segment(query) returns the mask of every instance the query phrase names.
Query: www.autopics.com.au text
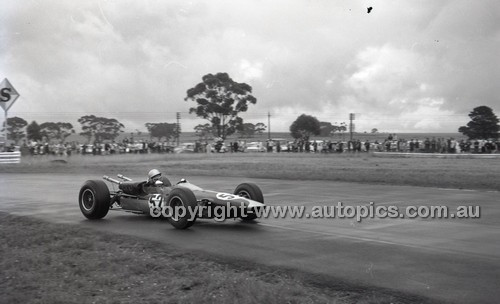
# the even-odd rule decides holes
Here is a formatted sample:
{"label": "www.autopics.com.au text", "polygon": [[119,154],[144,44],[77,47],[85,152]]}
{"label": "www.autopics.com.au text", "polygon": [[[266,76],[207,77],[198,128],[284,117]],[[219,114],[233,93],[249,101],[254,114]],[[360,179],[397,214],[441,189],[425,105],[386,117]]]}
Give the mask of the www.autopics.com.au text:
{"label": "www.autopics.com.au text", "polygon": [[296,206],[278,205],[266,205],[255,208],[249,208],[242,203],[239,206],[228,203],[225,205],[201,205],[193,207],[175,206],[159,206],[150,204],[150,215],[153,217],[185,217],[187,214],[189,221],[202,216],[213,218],[217,221],[223,221],[229,218],[233,218],[237,215],[244,217],[254,215],[258,218],[306,218],[319,219],[324,218],[355,219],[358,223],[365,219],[371,219],[376,218],[383,219],[387,218],[392,219],[402,219],[406,218],[413,219],[420,218],[427,219],[480,218],[480,206],[476,205],[461,205],[453,208],[448,206],[437,205],[427,206],[410,206],[400,207],[393,205],[386,206],[384,205],[376,206],[372,201],[367,205],[351,206],[338,201],[337,205],[316,205],[312,206],[310,212],[306,212],[307,208],[303,205]]}

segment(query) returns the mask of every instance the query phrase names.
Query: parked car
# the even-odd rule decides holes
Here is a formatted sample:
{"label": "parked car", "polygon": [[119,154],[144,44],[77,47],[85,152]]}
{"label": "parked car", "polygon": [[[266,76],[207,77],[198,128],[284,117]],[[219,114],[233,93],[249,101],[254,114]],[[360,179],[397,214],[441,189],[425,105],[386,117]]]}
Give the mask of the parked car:
{"label": "parked car", "polygon": [[195,144],[193,143],[182,143],[181,145],[175,148],[174,149],[174,153],[194,153],[195,151]]}
{"label": "parked car", "polygon": [[266,148],[262,143],[258,142],[251,142],[246,145],[245,153],[246,152],[266,152]]}
{"label": "parked car", "polygon": [[229,152],[229,149],[224,142],[217,142],[211,145],[211,152],[214,153],[224,153]]}

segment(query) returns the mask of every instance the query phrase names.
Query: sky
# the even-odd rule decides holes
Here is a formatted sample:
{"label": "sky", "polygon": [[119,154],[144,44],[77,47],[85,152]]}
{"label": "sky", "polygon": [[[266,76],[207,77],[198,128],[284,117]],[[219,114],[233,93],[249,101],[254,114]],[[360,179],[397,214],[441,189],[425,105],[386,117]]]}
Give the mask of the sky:
{"label": "sky", "polygon": [[145,122],[175,122],[175,112],[181,112],[182,131],[192,131],[195,125],[208,122],[188,112],[195,102],[185,100],[187,90],[200,82],[203,75],[226,72],[233,80],[251,85],[258,102],[241,115],[246,122],[267,124],[270,112],[271,131],[286,132],[297,117],[304,113],[330,123],[348,122],[349,113],[355,113],[356,132],[370,131],[375,128],[382,132],[454,132],[469,121],[468,115],[475,106],[487,105],[500,115],[500,2],[493,0],[470,1],[400,0],[255,0],[163,1],[81,0],[77,1],[22,0],[4,2],[0,11],[0,81],[7,77],[21,96],[9,111],[9,117],[18,116],[30,122],[63,121],[72,123],[79,132],[78,117],[89,114],[117,119],[125,125],[127,132],[145,131]]}

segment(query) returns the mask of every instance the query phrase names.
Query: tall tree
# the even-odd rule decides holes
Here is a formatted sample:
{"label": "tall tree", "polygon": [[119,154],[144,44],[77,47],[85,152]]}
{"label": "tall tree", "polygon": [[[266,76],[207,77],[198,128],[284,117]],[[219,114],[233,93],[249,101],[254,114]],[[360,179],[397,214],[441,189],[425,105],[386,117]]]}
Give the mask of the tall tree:
{"label": "tall tree", "polygon": [[304,114],[302,114],[294,121],[290,127],[290,130],[292,137],[299,139],[309,140],[310,136],[315,135],[319,135],[321,130],[319,121],[316,117]]}
{"label": "tall tree", "polygon": [[245,83],[239,83],[232,80],[227,73],[217,73],[216,75],[208,74],[202,77],[202,82],[197,84],[196,86],[187,90],[187,94],[186,101],[191,100],[195,101],[197,105],[189,109],[190,113],[194,113],[198,116],[208,120],[212,125],[216,131],[218,136],[224,139],[229,135],[233,134],[243,123],[242,118],[238,116],[239,113],[248,111],[248,104],[255,104],[257,100],[252,94],[252,87]]}
{"label": "tall tree", "polygon": [[12,118],[7,118],[7,139],[12,140],[14,141],[16,145],[18,144],[19,140],[20,140],[25,137],[25,133],[23,129],[27,126],[28,122],[23,119],[19,117],[10,117]]}
{"label": "tall tree", "polygon": [[82,127],[82,132],[79,134],[87,137],[90,142],[93,135],[96,142],[100,142],[104,140],[113,140],[123,131],[124,125],[114,118],[98,117],[94,115],[86,115],[79,118],[78,121]]}
{"label": "tall tree", "polygon": [[40,130],[40,126],[36,121],[32,121],[27,127],[26,131],[27,133],[27,138],[30,140],[37,141],[42,140],[42,135]]}
{"label": "tall tree", "polygon": [[166,140],[169,140],[171,138],[176,138],[177,134],[177,124],[175,123],[168,123],[164,122],[166,123],[146,123],[145,125],[150,134],[150,136],[154,138],[158,138],[159,141],[161,141],[161,138],[165,137]]}
{"label": "tall tree", "polygon": [[498,133],[500,129],[498,124],[499,120],[495,114],[494,114],[492,109],[486,106],[480,106],[473,109],[469,115],[471,120],[466,126],[462,126],[457,130],[466,136],[470,139],[488,139],[492,138],[497,139],[499,135]]}
{"label": "tall tree", "polygon": [[69,136],[75,132],[71,123],[63,122],[47,122],[40,124],[40,130],[41,136],[47,137],[48,141],[49,140],[55,139],[63,141]]}

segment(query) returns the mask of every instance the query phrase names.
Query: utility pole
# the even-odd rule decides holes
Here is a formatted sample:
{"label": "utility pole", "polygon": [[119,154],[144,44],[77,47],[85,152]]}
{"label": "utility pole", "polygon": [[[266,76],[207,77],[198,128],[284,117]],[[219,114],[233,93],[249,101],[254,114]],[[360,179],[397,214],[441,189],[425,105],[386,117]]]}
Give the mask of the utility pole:
{"label": "utility pole", "polygon": [[269,111],[268,113],[268,140],[272,139],[271,138],[271,126],[270,119],[271,115]]}
{"label": "utility pole", "polygon": [[177,140],[177,146],[181,145],[180,144],[179,142],[180,134],[180,121],[181,115],[180,117],[180,112],[178,112],[176,113],[177,125],[177,130],[176,134]]}
{"label": "utility pole", "polygon": [[349,126],[350,132],[350,140],[352,143],[353,137],[353,120],[355,120],[355,115],[354,113],[350,113],[349,117],[350,121],[350,128]]}

